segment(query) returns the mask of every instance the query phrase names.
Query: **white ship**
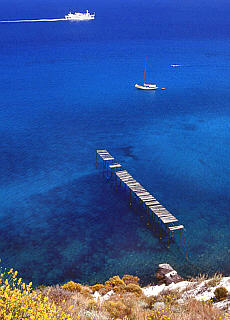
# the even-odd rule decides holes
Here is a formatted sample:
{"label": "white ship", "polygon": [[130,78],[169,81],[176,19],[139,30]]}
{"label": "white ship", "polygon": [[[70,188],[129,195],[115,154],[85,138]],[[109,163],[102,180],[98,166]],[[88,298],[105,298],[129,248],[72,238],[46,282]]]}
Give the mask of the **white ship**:
{"label": "white ship", "polygon": [[65,15],[65,19],[68,20],[91,20],[95,19],[95,12],[94,14],[90,14],[88,10],[86,10],[86,13],[82,13],[78,12],[72,13],[70,11],[68,15]]}

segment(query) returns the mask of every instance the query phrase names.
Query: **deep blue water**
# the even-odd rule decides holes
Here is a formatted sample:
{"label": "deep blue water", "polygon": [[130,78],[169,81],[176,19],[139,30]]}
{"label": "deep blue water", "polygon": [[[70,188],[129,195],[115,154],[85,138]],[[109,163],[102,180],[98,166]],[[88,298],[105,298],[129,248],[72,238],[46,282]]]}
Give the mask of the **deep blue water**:
{"label": "deep blue water", "polygon": [[[61,283],[71,279],[79,282],[94,283],[107,280],[111,275],[136,274],[146,283],[153,281],[155,269],[159,263],[166,262],[172,264],[183,276],[220,271],[228,275],[230,271],[229,250],[230,240],[229,233],[230,221],[229,217],[230,197],[229,193],[230,123],[230,49],[228,17],[226,12],[230,5],[224,1],[203,1],[201,5],[188,1],[182,8],[179,1],[133,2],[116,1],[116,3],[98,2],[79,3],[77,9],[74,1],[35,1],[13,1],[1,3],[1,19],[42,18],[60,18],[70,9],[97,11],[96,21],[77,23],[62,22],[54,23],[0,24],[0,64],[1,70],[0,93],[0,144],[0,188],[1,192],[0,213],[0,247],[2,266],[17,268],[24,279],[33,281],[35,285]],[[168,249],[129,206],[127,195],[122,191],[117,191],[102,177],[101,168],[95,169],[95,150],[105,148],[185,225],[189,259],[189,263],[185,262],[184,253],[175,243]],[[147,55],[147,82],[155,82],[167,90],[152,92],[135,91],[134,84],[142,81],[144,61]],[[171,68],[170,64],[181,64],[179,68]]]}

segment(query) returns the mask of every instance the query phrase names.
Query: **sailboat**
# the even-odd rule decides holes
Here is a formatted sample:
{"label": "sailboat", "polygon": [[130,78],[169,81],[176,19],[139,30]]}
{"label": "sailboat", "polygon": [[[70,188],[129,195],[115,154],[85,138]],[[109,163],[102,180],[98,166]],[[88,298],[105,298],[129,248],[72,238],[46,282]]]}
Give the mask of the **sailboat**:
{"label": "sailboat", "polygon": [[143,85],[134,84],[136,85],[134,86],[138,89],[145,90],[154,90],[158,89],[157,85],[153,84],[146,84],[145,81],[146,65],[146,63],[147,57],[145,60],[144,78]]}

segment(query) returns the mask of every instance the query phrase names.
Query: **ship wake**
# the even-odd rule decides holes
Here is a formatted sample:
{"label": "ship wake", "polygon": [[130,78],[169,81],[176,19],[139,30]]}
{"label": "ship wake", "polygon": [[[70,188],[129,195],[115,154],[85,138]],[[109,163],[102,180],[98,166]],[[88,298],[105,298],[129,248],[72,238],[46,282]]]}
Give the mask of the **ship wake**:
{"label": "ship wake", "polygon": [[59,18],[57,19],[34,19],[30,20],[32,19],[16,20],[4,20],[0,21],[0,23],[18,23],[33,22],[52,22],[63,21],[67,21],[67,19],[63,18]]}

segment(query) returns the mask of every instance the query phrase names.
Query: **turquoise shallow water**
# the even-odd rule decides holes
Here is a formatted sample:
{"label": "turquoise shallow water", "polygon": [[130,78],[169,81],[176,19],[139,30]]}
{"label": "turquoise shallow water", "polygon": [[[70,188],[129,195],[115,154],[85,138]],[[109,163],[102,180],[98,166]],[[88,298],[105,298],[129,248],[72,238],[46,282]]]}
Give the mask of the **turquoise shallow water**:
{"label": "turquoise shallow water", "polygon": [[[2,43],[7,43],[0,52],[1,80],[0,84],[1,102],[0,110],[1,128],[0,184],[1,196],[0,210],[1,258],[4,266],[16,268],[24,278],[38,284],[60,283],[71,279],[79,282],[92,283],[103,281],[116,274],[137,274],[145,283],[154,281],[154,273],[158,263],[169,262],[184,276],[217,271],[229,274],[229,225],[229,198],[230,115],[229,111],[230,91],[230,70],[229,41],[215,40],[186,40],[120,39],[106,40],[99,37],[92,40],[92,29],[90,24],[85,29],[71,25],[48,26],[47,39],[58,37],[59,41],[50,42],[42,38],[45,26],[31,26],[26,33],[26,26],[4,28],[10,34],[25,31],[24,42],[16,37],[8,41],[3,36]],[[189,259],[189,264],[184,257],[184,252],[175,243],[168,250],[129,206],[127,195],[123,192],[115,190],[95,167],[95,149],[107,148],[126,169],[185,225]],[[147,54],[147,82],[152,81],[167,89],[165,91],[143,92],[135,90],[134,83],[142,81],[144,60]],[[72,35],[73,39],[62,40],[66,34]],[[179,68],[171,68],[170,64],[181,64]],[[34,41],[28,41],[32,35],[36,36]],[[82,38],[88,34],[87,41]]]}

